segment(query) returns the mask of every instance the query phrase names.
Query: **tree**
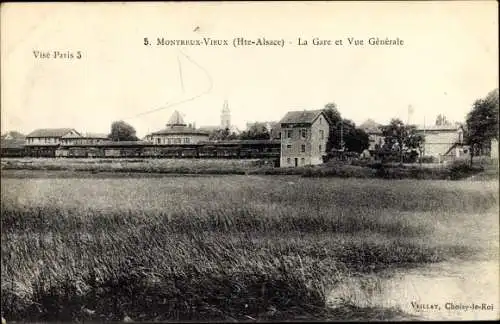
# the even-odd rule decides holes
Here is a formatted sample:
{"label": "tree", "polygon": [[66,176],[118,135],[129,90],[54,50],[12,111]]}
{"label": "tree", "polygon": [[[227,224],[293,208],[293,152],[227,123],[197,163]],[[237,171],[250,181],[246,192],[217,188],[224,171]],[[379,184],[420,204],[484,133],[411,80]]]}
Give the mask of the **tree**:
{"label": "tree", "polygon": [[256,123],[249,127],[249,129],[245,131],[240,134],[240,139],[245,140],[269,140],[270,138],[270,132],[265,125],[266,124],[260,123]]}
{"label": "tree", "polygon": [[451,125],[449,121],[447,119],[445,115],[439,114],[436,118],[435,126],[440,126]]}
{"label": "tree", "polygon": [[403,157],[405,152],[417,150],[421,153],[424,141],[424,136],[417,132],[416,126],[412,125],[406,125],[399,119],[392,119],[389,124],[389,125],[381,127],[384,140],[383,150],[387,151],[398,152],[400,156],[400,162],[403,163]]}
{"label": "tree", "polygon": [[112,123],[111,128],[111,133],[107,136],[113,141],[138,141],[138,136],[137,138],[135,128],[123,121],[116,121]]}
{"label": "tree", "polygon": [[467,115],[466,120],[466,127],[465,140],[468,145],[470,145],[470,150],[471,166],[472,164],[473,156],[482,150],[486,145],[490,144],[492,139],[499,139],[499,92],[498,88],[489,93],[485,98],[479,99],[474,102],[472,109]]}
{"label": "tree", "polygon": [[325,114],[329,121],[330,125],[328,140],[326,146],[326,151],[329,152],[336,147],[338,149],[342,147],[340,136],[341,123],[342,119],[341,115],[337,108],[336,104],[332,102],[325,105],[323,110]]}
{"label": "tree", "polygon": [[350,120],[344,119],[343,122],[344,131],[343,132],[343,138],[345,145],[346,150],[353,152],[361,153],[369,147],[369,136],[363,129],[357,128],[355,124]]}
{"label": "tree", "polygon": [[330,123],[329,135],[326,147],[326,151],[329,152],[333,149],[340,149],[344,148],[348,151],[361,153],[365,149],[369,147],[369,135],[364,131],[356,127],[355,123],[347,119],[343,119],[337,108],[336,104],[332,102],[325,105],[323,110]]}
{"label": "tree", "polygon": [[229,128],[224,128],[226,129],[218,129],[214,131],[212,131],[209,135],[209,140],[219,141],[226,140],[234,140],[238,138],[238,137],[234,132],[232,133],[231,134]]}

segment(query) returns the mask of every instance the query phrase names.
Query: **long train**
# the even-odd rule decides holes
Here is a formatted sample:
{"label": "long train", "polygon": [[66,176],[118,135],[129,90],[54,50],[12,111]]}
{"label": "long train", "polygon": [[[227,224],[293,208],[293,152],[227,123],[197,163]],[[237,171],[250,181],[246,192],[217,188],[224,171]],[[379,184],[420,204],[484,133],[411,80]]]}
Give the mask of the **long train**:
{"label": "long train", "polygon": [[281,144],[280,140],[233,140],[231,141],[224,141],[202,142],[194,144],[162,145],[154,144],[146,142],[108,142],[93,144],[79,144],[31,145],[27,145],[20,147],[2,147],[1,157],[50,157],[73,158],[129,158],[133,157],[142,158],[233,158],[237,159],[256,158],[279,159]]}

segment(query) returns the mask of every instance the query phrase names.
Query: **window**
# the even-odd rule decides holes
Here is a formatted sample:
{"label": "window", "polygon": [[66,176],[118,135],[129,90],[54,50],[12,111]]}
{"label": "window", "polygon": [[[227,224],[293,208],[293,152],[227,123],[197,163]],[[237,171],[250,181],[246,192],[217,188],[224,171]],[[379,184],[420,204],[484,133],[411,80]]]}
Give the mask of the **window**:
{"label": "window", "polygon": [[180,144],[181,143],[181,139],[180,138],[176,138],[175,140],[175,144]]}
{"label": "window", "polygon": [[325,139],[324,138],[324,131],[323,130],[319,130],[320,141],[321,140]]}
{"label": "window", "polygon": [[290,164],[291,163],[291,159],[289,158],[287,158],[287,164]]}
{"label": "window", "polygon": [[305,163],[305,158],[301,158],[301,165],[304,165]]}
{"label": "window", "polygon": [[292,136],[293,130],[289,130],[285,131],[287,132],[287,138],[292,138]]}
{"label": "window", "polygon": [[306,148],[306,146],[307,145],[303,144],[301,146],[301,152],[305,152]]}
{"label": "window", "polygon": [[302,139],[305,139],[307,136],[307,129],[301,129],[300,131],[300,135]]}
{"label": "window", "polygon": [[322,119],[323,118],[319,117],[319,124],[322,124]]}
{"label": "window", "polygon": [[323,151],[322,150],[322,146],[320,143],[319,148],[319,152]]}
{"label": "window", "polygon": [[185,138],[184,141],[184,143],[190,143],[190,138]]}
{"label": "window", "polygon": [[293,148],[292,147],[292,145],[291,144],[287,144],[286,148],[289,149]]}

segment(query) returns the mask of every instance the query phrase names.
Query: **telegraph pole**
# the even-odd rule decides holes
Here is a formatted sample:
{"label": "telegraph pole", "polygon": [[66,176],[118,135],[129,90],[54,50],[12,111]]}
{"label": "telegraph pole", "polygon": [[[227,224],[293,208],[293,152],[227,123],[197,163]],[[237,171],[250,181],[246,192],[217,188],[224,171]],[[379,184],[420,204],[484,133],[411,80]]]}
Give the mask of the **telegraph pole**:
{"label": "telegraph pole", "polygon": [[343,134],[343,119],[341,122],[341,137],[340,135],[341,141],[340,140],[341,149],[343,152],[344,148],[345,143],[344,145]]}

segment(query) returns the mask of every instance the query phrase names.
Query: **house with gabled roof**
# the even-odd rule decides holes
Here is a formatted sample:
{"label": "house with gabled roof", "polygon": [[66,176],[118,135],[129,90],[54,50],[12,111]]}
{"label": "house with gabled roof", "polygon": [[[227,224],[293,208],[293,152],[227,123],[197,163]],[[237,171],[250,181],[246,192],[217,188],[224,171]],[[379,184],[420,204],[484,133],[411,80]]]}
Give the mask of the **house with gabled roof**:
{"label": "house with gabled roof", "polygon": [[0,136],[0,154],[2,157],[13,156],[21,156],[24,154],[25,136],[19,132],[15,131],[11,131],[4,134]]}
{"label": "house with gabled roof", "polygon": [[35,130],[26,136],[26,146],[58,146],[63,142],[63,138],[74,137],[79,137],[82,135],[74,129],[70,128],[48,128],[46,129],[39,129]]}
{"label": "house with gabled roof", "polygon": [[328,139],[330,123],[328,118],[323,110],[305,110],[301,111],[290,111],[280,120],[281,134],[281,146],[280,167],[292,167],[322,164],[323,158],[326,154],[326,147]]}
{"label": "house with gabled roof", "polygon": [[30,133],[26,137],[26,141],[25,146],[28,156],[37,157],[52,157],[56,156],[56,151],[65,140],[69,137],[76,138],[82,135],[74,129],[70,128],[48,128],[46,129],[37,129]]}

